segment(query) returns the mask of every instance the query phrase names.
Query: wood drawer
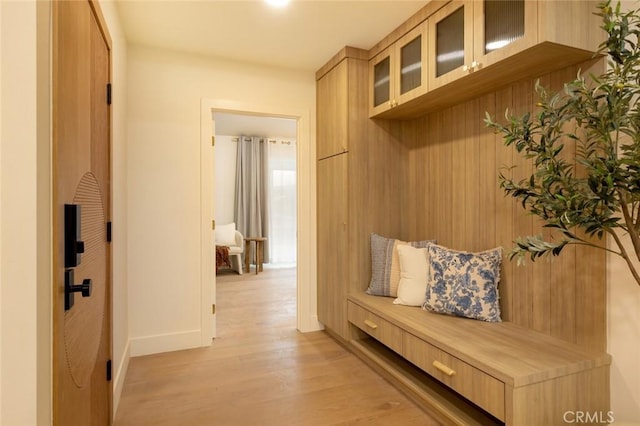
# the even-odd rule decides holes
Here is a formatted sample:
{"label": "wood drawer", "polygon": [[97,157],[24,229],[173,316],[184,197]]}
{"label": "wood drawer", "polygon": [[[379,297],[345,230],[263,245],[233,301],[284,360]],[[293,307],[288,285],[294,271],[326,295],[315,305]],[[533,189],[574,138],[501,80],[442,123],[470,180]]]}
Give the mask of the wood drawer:
{"label": "wood drawer", "polygon": [[409,361],[485,410],[501,420],[505,421],[505,386],[503,382],[470,365],[424,341],[408,333],[404,333],[404,357]]}
{"label": "wood drawer", "polygon": [[349,301],[348,308],[348,320],[360,329],[384,344],[396,352],[402,355],[403,335],[403,331],[398,327],[354,303]]}

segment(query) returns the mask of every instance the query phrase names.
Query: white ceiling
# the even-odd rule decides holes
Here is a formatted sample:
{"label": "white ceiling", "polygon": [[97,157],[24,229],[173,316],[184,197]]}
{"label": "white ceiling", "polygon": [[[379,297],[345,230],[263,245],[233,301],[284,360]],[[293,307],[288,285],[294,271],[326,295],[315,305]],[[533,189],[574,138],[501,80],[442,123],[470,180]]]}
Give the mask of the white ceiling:
{"label": "white ceiling", "polygon": [[[425,5],[428,1],[397,0],[393,1],[375,0],[371,1],[359,0],[340,1],[322,0],[292,0],[289,6],[282,9],[271,8],[261,0],[115,0],[126,37],[129,43],[259,64],[314,72],[343,47],[350,46],[369,49]],[[216,134],[266,136],[296,138],[296,124],[294,120],[216,113]]]}
{"label": "white ceiling", "polygon": [[369,49],[428,2],[405,0],[386,1],[382,0],[367,1],[363,0],[338,1],[324,0],[292,0],[288,7],[280,9],[271,7],[261,0],[232,0],[228,1],[210,0],[116,0],[124,31],[130,43],[275,66],[314,71],[318,69],[339,50],[346,45]]}

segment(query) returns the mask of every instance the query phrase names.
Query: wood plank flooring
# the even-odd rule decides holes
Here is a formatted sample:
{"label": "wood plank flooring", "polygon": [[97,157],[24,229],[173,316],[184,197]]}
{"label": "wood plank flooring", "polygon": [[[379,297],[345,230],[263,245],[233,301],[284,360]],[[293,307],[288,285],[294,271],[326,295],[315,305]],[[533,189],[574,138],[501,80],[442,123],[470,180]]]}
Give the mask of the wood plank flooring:
{"label": "wood plank flooring", "polygon": [[211,347],[140,357],[131,360],[115,422],[115,426],[174,425],[305,425],[435,425],[439,424],[348,351],[322,332],[300,333],[295,328],[296,302],[295,269],[272,269],[265,266],[264,273],[239,275],[221,270],[217,280],[218,335]]}

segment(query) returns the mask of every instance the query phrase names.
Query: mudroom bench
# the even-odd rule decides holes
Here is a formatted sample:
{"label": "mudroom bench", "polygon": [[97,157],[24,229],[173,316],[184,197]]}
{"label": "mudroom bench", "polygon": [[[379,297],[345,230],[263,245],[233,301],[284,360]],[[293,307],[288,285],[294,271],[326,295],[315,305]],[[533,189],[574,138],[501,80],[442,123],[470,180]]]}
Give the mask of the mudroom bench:
{"label": "mudroom bench", "polygon": [[605,416],[609,410],[609,366],[612,358],[608,354],[590,352],[577,345],[506,322],[492,323],[432,313],[419,308],[392,304],[393,298],[354,293],[348,296],[348,320],[351,325],[351,338],[349,344],[354,352],[440,420],[453,424],[562,425],[576,412],[600,413]]}

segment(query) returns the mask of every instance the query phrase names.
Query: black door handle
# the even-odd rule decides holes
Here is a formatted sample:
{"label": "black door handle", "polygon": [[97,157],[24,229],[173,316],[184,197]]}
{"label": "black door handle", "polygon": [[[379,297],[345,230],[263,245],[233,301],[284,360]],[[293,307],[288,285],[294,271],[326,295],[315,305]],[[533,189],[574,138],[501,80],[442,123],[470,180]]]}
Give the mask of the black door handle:
{"label": "black door handle", "polygon": [[65,310],[69,310],[74,304],[74,293],[81,291],[82,297],[90,297],[92,290],[92,280],[87,278],[83,280],[82,284],[74,285],[74,269],[66,269],[65,272]]}

